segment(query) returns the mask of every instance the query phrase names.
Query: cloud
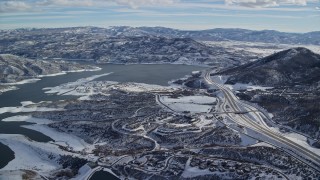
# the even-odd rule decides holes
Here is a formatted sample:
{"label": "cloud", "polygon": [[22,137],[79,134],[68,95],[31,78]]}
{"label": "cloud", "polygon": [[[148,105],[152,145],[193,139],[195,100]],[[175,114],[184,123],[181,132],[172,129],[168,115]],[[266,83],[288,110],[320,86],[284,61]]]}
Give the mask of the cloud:
{"label": "cloud", "polygon": [[[275,8],[267,8],[283,5],[305,5],[309,2],[317,2],[320,0],[210,0],[212,1],[204,0],[200,0],[197,2],[193,0],[192,1],[182,0],[0,0],[0,12],[17,12],[26,11],[24,12],[37,11],[47,10],[50,8],[79,7],[96,7],[103,8],[114,7],[118,6],[127,8],[132,9],[136,9],[146,7],[155,7],[170,6],[176,8],[184,8],[184,6],[193,8],[198,7],[205,8],[226,9],[230,9],[237,8],[234,10],[260,10],[264,8],[275,9]],[[293,9],[295,8],[289,7],[290,11],[294,11],[299,8]],[[219,1],[224,1],[226,5],[220,3],[216,3]],[[277,8],[279,10],[281,8]]]}
{"label": "cloud", "polygon": [[49,7],[91,7],[89,6],[96,7],[101,7],[116,6],[114,5],[121,6],[125,6],[136,9],[137,8],[147,6],[165,6],[170,5],[176,2],[181,1],[179,0],[27,0],[23,1],[19,0],[0,0],[0,12],[8,12],[27,11],[31,10],[33,8],[39,10]]}
{"label": "cloud", "polygon": [[230,5],[244,6],[245,7],[255,8],[272,7],[283,5],[297,5],[304,6],[307,4],[307,0],[225,0],[225,4]]}
{"label": "cloud", "polygon": [[32,6],[31,6],[25,2],[21,1],[2,1],[4,2],[0,2],[0,12],[4,12],[19,11],[25,11],[31,9]]}
{"label": "cloud", "polygon": [[38,6],[53,6],[51,5],[58,6],[91,6],[93,5],[93,1],[91,0],[38,0],[34,3]]}
{"label": "cloud", "polygon": [[119,5],[123,5],[132,7],[133,8],[137,8],[143,6],[147,6],[164,5],[168,5],[172,4],[178,0],[110,0],[113,2]]}

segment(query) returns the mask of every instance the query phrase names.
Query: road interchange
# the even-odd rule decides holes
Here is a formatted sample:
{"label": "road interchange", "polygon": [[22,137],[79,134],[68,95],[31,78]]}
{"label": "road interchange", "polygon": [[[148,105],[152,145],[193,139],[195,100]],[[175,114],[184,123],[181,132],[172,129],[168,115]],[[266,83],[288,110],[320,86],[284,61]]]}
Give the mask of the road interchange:
{"label": "road interchange", "polygon": [[[320,155],[315,153],[295,142],[283,136],[279,133],[269,128],[263,123],[259,124],[242,113],[238,113],[237,116],[239,118],[233,118],[234,122],[240,125],[250,129],[262,135],[267,137],[273,141],[278,143],[275,146],[279,147],[290,154],[294,153],[295,157],[308,164],[319,171],[320,169],[319,164],[320,166]],[[219,84],[213,81],[212,80],[210,75],[212,71],[206,71],[204,77],[205,81],[210,85],[215,86],[221,90],[224,95],[225,99],[223,106],[229,105],[232,110],[236,112],[243,112],[239,106],[240,104],[243,105],[230,89],[221,84]],[[314,163],[314,165],[309,162],[310,161]],[[275,144],[272,141],[271,144]]]}

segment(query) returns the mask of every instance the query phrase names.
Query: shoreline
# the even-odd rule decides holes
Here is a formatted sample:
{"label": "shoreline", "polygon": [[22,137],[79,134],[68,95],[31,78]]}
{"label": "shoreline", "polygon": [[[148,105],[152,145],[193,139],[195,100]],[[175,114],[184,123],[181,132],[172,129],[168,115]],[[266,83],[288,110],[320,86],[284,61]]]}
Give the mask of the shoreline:
{"label": "shoreline", "polygon": [[69,73],[88,72],[99,71],[103,69],[97,66],[101,65],[105,65],[109,64],[114,65],[122,65],[126,66],[133,65],[177,65],[196,66],[205,68],[209,68],[212,67],[212,66],[204,64],[194,63],[196,64],[188,63],[178,63],[180,62],[174,63],[168,63],[164,62],[154,63],[117,63],[113,62],[97,63],[91,63],[87,61],[85,61],[86,63],[96,65],[95,68],[91,69],[84,69],[76,70],[64,71],[57,73],[50,74],[44,75],[40,75],[33,77],[32,77],[29,79],[25,79],[17,82],[7,83],[0,83],[0,86],[11,86],[11,88],[5,88],[4,92],[0,90],[0,95],[1,95],[6,92],[17,90],[20,88],[16,87],[17,85],[21,85],[31,83],[35,83],[42,80],[41,78],[48,77],[52,77],[56,76],[65,75]]}
{"label": "shoreline", "polygon": [[14,86],[7,85],[9,86],[5,85],[3,86],[0,85],[0,95],[3,93],[10,91],[16,90],[20,89],[18,87]]}
{"label": "shoreline", "polygon": [[175,62],[171,63],[167,62],[151,63],[124,63],[108,62],[99,62],[94,64],[99,65],[104,65],[108,64],[121,65],[125,65],[123,66],[130,65],[181,65],[192,66],[205,67],[209,68],[213,66],[211,66],[206,64],[202,64],[196,63],[195,64],[189,63],[183,63]]}
{"label": "shoreline", "polygon": [[33,78],[21,80],[21,81],[9,83],[0,83],[0,85],[5,86],[16,85],[20,85],[30,83],[34,83],[41,80],[41,79],[33,77]]}
{"label": "shoreline", "polygon": [[99,71],[103,69],[99,67],[97,67],[93,69],[82,69],[76,70],[64,71],[57,73],[50,74],[44,75],[37,75],[39,76],[30,77],[30,79],[24,79],[20,81],[8,83],[0,83],[0,86],[7,87],[9,88],[4,88],[4,90],[0,90],[0,95],[3,93],[11,91],[18,90],[19,88],[15,86],[20,85],[31,83],[34,83],[43,79],[40,78],[47,77],[52,77],[57,76],[64,75],[68,73],[86,72]]}

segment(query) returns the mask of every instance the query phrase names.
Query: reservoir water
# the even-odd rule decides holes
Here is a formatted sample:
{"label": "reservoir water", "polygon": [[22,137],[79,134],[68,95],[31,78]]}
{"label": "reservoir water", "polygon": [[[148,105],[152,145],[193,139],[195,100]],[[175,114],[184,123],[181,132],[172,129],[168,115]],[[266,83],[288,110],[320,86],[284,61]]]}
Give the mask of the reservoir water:
{"label": "reservoir water", "polygon": [[[0,95],[0,108],[5,107],[11,107],[20,106],[22,101],[31,101],[36,103],[42,101],[54,101],[75,98],[74,96],[67,96],[49,95],[44,93],[43,88],[57,86],[64,83],[71,82],[94,75],[112,72],[112,74],[96,79],[97,80],[102,80],[122,82],[134,82],[152,84],[162,85],[166,86],[170,80],[180,78],[191,73],[193,71],[205,69],[202,67],[197,66],[165,64],[159,65],[124,65],[106,64],[104,65],[97,65],[102,68],[102,70],[89,72],[71,73],[64,75],[49,77],[45,77],[41,80],[34,83],[18,85],[18,90],[6,92]],[[35,141],[42,142],[47,142],[53,139],[41,133],[21,127],[21,125],[26,125],[31,123],[19,122],[6,122],[0,121],[0,134],[22,134]],[[0,143],[0,169],[8,163],[14,158],[13,153],[8,147]],[[0,114],[0,120],[14,115],[18,115],[18,113],[13,114],[9,113]],[[96,177],[99,177],[104,172],[100,172]],[[96,179],[100,178],[93,178]]]}

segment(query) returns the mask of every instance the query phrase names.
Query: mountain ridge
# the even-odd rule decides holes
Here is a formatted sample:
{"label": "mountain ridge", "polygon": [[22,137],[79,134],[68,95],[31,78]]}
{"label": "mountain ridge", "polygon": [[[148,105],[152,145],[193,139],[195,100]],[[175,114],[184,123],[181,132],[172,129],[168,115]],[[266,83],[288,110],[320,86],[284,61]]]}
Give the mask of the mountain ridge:
{"label": "mountain ridge", "polygon": [[40,75],[47,75],[59,73],[69,71],[73,71],[84,70],[88,68],[93,69],[95,68],[87,65],[83,65],[72,63],[61,61],[49,61],[51,62],[40,60],[36,60],[20,57],[15,55],[7,54],[0,54],[0,82],[4,85],[7,83],[15,83],[22,80],[34,78]]}
{"label": "mountain ridge", "polygon": [[91,26],[86,26],[84,27],[67,27],[63,28],[25,29],[5,30],[1,30],[0,32],[9,32],[22,31],[26,32],[31,31],[37,31],[38,33],[42,31],[59,31],[61,32],[66,31],[72,33],[82,32],[91,33],[97,33],[109,36],[117,36],[121,35],[126,36],[143,36],[148,35],[155,36],[178,37],[186,37],[191,38],[196,40],[219,41],[226,41],[231,40],[235,41],[258,42],[272,43],[283,44],[301,44],[320,45],[320,31],[315,31],[303,33],[283,32],[278,31],[274,30],[253,30],[237,28],[218,28],[202,30],[182,30],[164,27],[148,27],[144,26],[140,27],[122,26],[112,26],[108,28],[97,27]]}
{"label": "mountain ridge", "polygon": [[258,85],[277,86],[285,85],[289,86],[296,85],[314,84],[320,80],[320,55],[315,53],[308,49],[300,47],[296,48],[293,48],[276,53],[253,62],[250,62],[246,64],[220,72],[218,74],[224,74],[230,76],[226,82],[228,84],[242,83]]}
{"label": "mountain ridge", "polygon": [[[250,60],[257,59],[256,54],[241,51],[235,52],[229,52],[225,49],[220,47],[216,48],[208,46],[202,43],[189,38],[182,38],[178,37],[174,38],[159,36],[123,36],[125,35],[108,36],[105,34],[87,32],[88,29],[70,29],[60,30],[52,29],[51,31],[39,30],[27,32],[20,32],[0,34],[0,53],[6,53],[36,59],[52,59],[56,58],[69,59],[84,59],[99,63],[119,63],[123,64],[146,63],[170,63],[185,64],[208,65],[220,65],[224,66],[229,64],[236,65],[242,64],[246,60]],[[89,29],[90,31],[95,29]]]}

